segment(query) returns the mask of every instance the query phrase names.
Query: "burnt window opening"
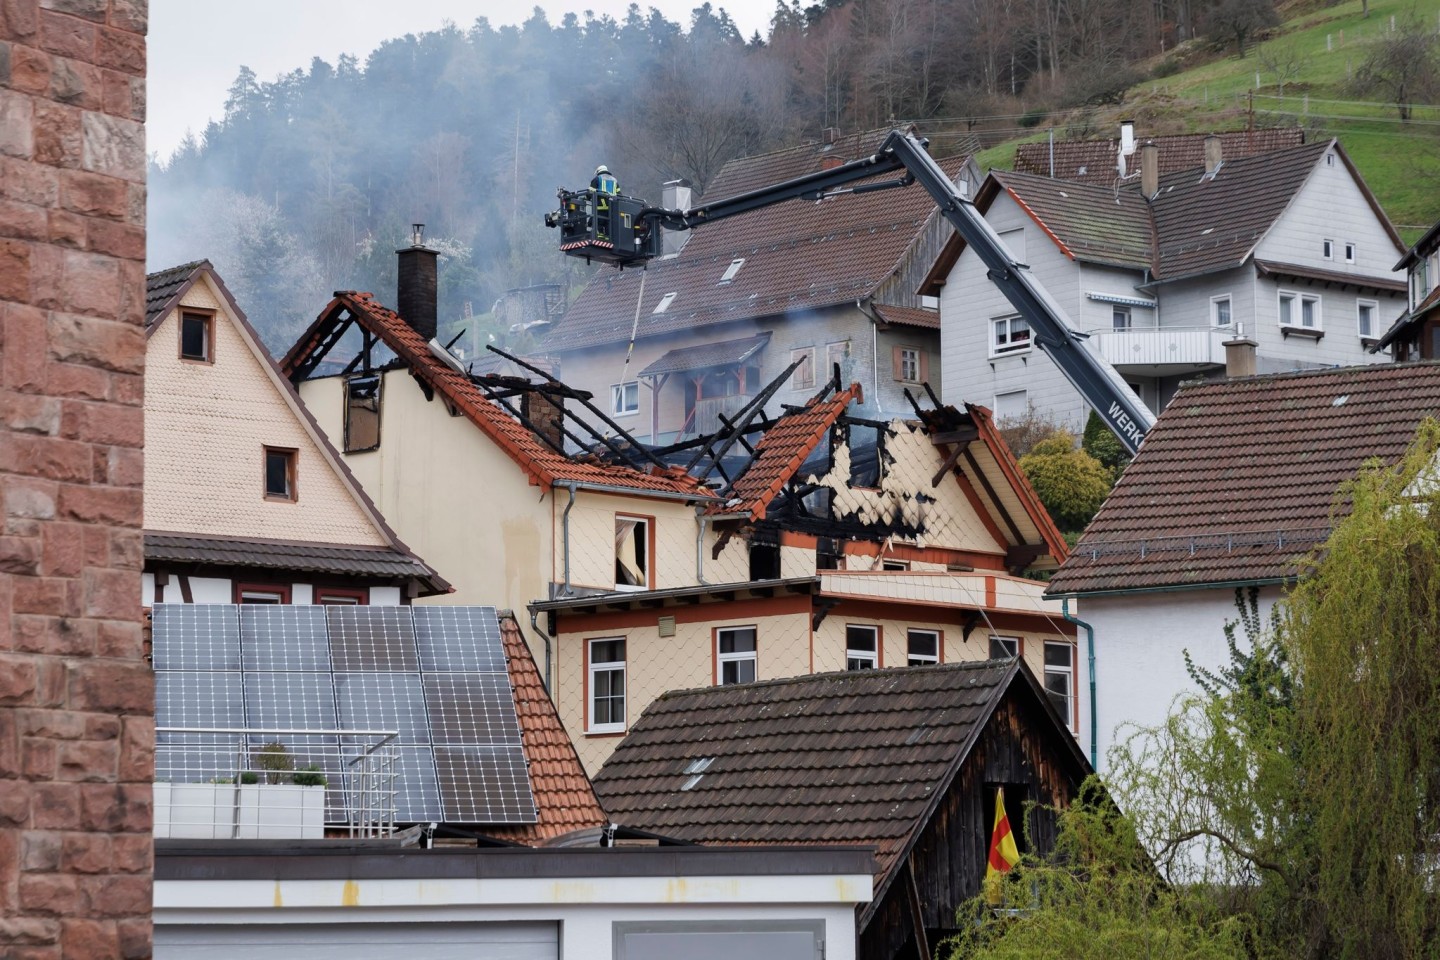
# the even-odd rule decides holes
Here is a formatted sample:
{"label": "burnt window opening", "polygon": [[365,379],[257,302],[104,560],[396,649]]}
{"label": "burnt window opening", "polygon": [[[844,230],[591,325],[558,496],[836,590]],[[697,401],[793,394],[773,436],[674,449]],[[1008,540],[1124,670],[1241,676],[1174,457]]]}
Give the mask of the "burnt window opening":
{"label": "burnt window opening", "polygon": [[850,472],[849,483],[851,487],[878,488],[884,475],[884,430],[880,427],[864,424],[852,423],[847,428],[850,456]]}
{"label": "burnt window opening", "polygon": [[213,361],[213,316],[190,313],[182,313],[180,320],[180,355],[181,359],[208,363]]}
{"label": "burnt window opening", "polygon": [[818,538],[816,549],[816,570],[834,570],[839,569],[839,558],[841,554],[841,543],[829,538]]}
{"label": "burnt window opening", "polygon": [[781,575],[781,557],[779,545],[752,543],[749,552],[749,577],[751,581],[779,579]]}
{"label": "burnt window opening", "polygon": [[648,519],[616,515],[615,521],[615,586],[617,590],[643,590],[649,588],[649,523]]}
{"label": "burnt window opening", "polygon": [[362,452],[377,449],[380,444],[381,399],[382,379],[379,374],[350,377],[345,383],[346,397],[344,435],[344,453]]}

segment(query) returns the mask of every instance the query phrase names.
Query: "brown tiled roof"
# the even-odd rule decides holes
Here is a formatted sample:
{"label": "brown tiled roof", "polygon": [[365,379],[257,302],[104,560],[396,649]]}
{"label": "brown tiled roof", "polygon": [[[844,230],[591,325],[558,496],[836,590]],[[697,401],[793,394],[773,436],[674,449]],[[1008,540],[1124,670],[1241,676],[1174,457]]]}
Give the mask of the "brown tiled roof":
{"label": "brown tiled roof", "polygon": [[1410,327],[1428,315],[1440,302],[1440,286],[1436,286],[1414,309],[1401,314],[1393,324],[1372,348],[1372,352],[1377,352],[1388,346]]}
{"label": "brown tiled roof", "polygon": [[743,515],[753,520],[763,518],[768,505],[809,456],[852,401],[862,399],[862,387],[856,382],[846,390],[824,400],[809,404],[804,409],[784,415],[767,431],[755,447],[755,453],[744,473],[731,485],[731,499],[724,506],[711,507],[711,512],[723,515]]}
{"label": "brown tiled roof", "polygon": [[940,330],[939,310],[874,303],[872,307],[881,318],[892,325]]}
{"label": "brown tiled roof", "polygon": [[[1054,177],[1065,180],[1087,182],[1109,186],[1117,179],[1118,140],[1066,140],[1053,143]],[[1301,145],[1305,142],[1303,127],[1216,132],[1222,143],[1222,155],[1226,161]],[[1162,174],[1204,166],[1204,142],[1209,134],[1197,133],[1141,138],[1140,142],[1153,142],[1158,148],[1159,169]],[[1047,177],[1051,175],[1051,143],[1042,142],[1017,145],[1013,167],[1014,171]],[[1139,169],[1138,145],[1137,154],[1127,160],[1129,173],[1136,173]]]}
{"label": "brown tiled roof", "polygon": [[146,331],[150,332],[158,320],[162,318],[190,285],[195,275],[202,269],[211,268],[209,260],[198,260],[146,275]]}
{"label": "brown tiled roof", "polygon": [[485,834],[514,842],[535,845],[569,832],[603,826],[607,821],[573,745],[544,686],[540,673],[513,615],[502,611],[499,622],[537,814],[536,823],[485,827]]}
{"label": "brown tiled roof", "polygon": [[1157,257],[1152,269],[1158,279],[1172,279],[1240,265],[1279,217],[1310,176],[1320,158],[1334,143],[1327,140],[1273,153],[1224,162],[1212,178],[1203,176],[1203,167],[1161,176],[1158,194],[1151,202],[1157,240]]}
{"label": "brown tiled roof", "polygon": [[144,554],[147,562],[189,563],[222,566],[248,567],[270,570],[286,570],[354,577],[417,579],[424,589],[423,595],[450,593],[450,585],[418,557],[399,549],[387,547],[262,539],[239,539],[147,531],[144,535]]}
{"label": "brown tiled roof", "polygon": [[1139,590],[1278,580],[1296,576],[1303,556],[1328,536],[1336,492],[1372,457],[1391,463],[1404,454],[1424,417],[1440,415],[1440,363],[1368,366],[1247,378],[1184,387],[1166,407],[1138,454],[1047,588],[1048,595]]}
{"label": "brown tiled roof", "polygon": [[1320,269],[1309,266],[1262,260],[1257,258],[1254,262],[1257,272],[1263,276],[1303,279],[1338,285],[1349,285],[1367,289],[1403,293],[1407,288],[1406,280],[1395,278],[1381,278],[1344,272],[1339,270]]}
{"label": "brown tiled roof", "polygon": [[[645,271],[598,271],[564,317],[547,336],[546,349],[563,352],[603,343],[624,342],[630,338],[638,299],[641,313],[637,339],[698,327],[829,307],[867,297],[896,273],[908,249],[936,213],[933,201],[917,184],[905,188],[839,196],[819,203],[795,200],[694,229],[678,255],[651,261]],[[788,152],[727,164],[710,193],[719,198],[797,175]],[[952,179],[964,167],[965,157],[940,161],[940,165]],[[735,259],[746,261],[729,283],[720,279]],[[672,292],[675,296],[664,313],[653,313],[660,300]],[[869,182],[896,178],[892,172],[872,178]]]}
{"label": "brown tiled roof", "polygon": [[[1032,675],[1018,660],[946,664],[935,667],[846,672],[666,693],[650,704],[595,778],[595,790],[611,820],[620,825],[698,843],[875,845],[880,879],[892,870],[936,798],[945,791],[1002,697],[1011,689],[1028,688],[1037,701],[1046,701]],[[1065,741],[1083,769],[1084,759],[1056,716],[1054,736]]]}
{"label": "brown tiled roof", "polygon": [[687,347],[669,351],[640,371],[639,376],[646,377],[739,364],[753,356],[769,342],[771,333],[767,331],[753,337]]}
{"label": "brown tiled roof", "polygon": [[691,495],[700,501],[714,496],[680,468],[652,474],[623,466],[578,460],[548,448],[514,418],[488,399],[467,375],[452,368],[431,352],[425,339],[395,313],[379,304],[370,293],[341,291],[332,300],[280,364],[287,377],[322,343],[326,334],[348,310],[363,327],[385,343],[413,374],[432,387],[506,452],[537,483],[547,485],[572,481],[623,487],[641,494],[648,492]]}
{"label": "brown tiled roof", "polygon": [[992,175],[1009,194],[1072,259],[1142,268],[1150,265],[1152,254],[1152,229],[1147,205],[1137,189],[1114,190],[1110,188],[997,171]]}

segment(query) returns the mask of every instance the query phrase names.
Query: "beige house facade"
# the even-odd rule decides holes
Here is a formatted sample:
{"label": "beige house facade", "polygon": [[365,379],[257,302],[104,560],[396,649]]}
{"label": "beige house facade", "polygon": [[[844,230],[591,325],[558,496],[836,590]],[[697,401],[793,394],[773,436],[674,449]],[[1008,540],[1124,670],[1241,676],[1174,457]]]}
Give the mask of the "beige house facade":
{"label": "beige house facade", "polygon": [[150,275],[147,282],[146,447],[144,506],[146,564],[141,602],[237,603],[242,602],[400,604],[422,595],[443,595],[449,586],[392,532],[276,367],[211,264],[201,261]]}

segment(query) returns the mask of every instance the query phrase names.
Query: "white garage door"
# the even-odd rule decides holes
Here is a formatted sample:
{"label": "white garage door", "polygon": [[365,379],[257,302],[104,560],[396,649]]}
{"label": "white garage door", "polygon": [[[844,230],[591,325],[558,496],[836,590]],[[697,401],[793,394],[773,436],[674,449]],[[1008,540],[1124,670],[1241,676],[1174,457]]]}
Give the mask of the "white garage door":
{"label": "white garage door", "polygon": [[239,960],[302,957],[306,960],[487,960],[558,960],[557,925],[552,923],[431,923],[294,924],[241,926],[156,925],[154,940],[154,960]]}

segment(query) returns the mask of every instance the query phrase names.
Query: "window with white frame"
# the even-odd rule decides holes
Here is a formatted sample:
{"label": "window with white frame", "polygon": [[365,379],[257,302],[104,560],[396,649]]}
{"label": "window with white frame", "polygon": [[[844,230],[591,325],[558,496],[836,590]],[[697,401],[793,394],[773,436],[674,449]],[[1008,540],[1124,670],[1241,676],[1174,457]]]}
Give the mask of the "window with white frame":
{"label": "window with white frame", "polygon": [[649,562],[650,558],[649,521],[645,518],[616,515],[614,523],[615,537],[615,589],[620,590],[644,590],[649,588]]}
{"label": "window with white frame", "polygon": [[1322,257],[1326,260],[1334,260],[1334,240],[1326,238],[1322,240]]}
{"label": "window with white frame", "polygon": [[1316,330],[1321,329],[1321,301],[1318,295],[1281,290],[1278,294],[1278,311],[1279,323],[1281,327]]}
{"label": "window with white frame", "polygon": [[1132,325],[1132,318],[1131,307],[1117,304],[1112,306],[1112,329],[1115,331],[1125,331],[1130,329]]}
{"label": "window with white frame", "polygon": [[852,671],[874,669],[878,666],[879,627],[871,625],[846,625],[846,669]]}
{"label": "window with white frame", "polygon": [[722,685],[728,685],[754,682],[757,675],[756,627],[720,627],[716,631],[718,681]]}
{"label": "window with white frame", "polygon": [[1363,338],[1373,338],[1377,336],[1376,329],[1376,317],[1378,309],[1378,301],[1357,300],[1357,321],[1358,335]]}
{"label": "window with white frame", "polygon": [[721,284],[725,284],[729,283],[733,280],[745,263],[745,258],[737,258],[732,260],[724,272],[719,282]]}
{"label": "window with white frame", "polygon": [[1009,316],[992,320],[990,350],[992,356],[1029,351],[1031,344],[1031,330],[1027,322],[1019,316]]}
{"label": "window with white frame", "polygon": [[1015,637],[997,636],[992,635],[989,639],[989,648],[988,655],[990,659],[1005,659],[1019,656],[1021,652],[1021,640]]}
{"label": "window with white frame", "polygon": [[1412,296],[1412,306],[1418,306],[1428,293],[1430,289],[1429,280],[1429,267],[1428,258],[1422,258],[1416,262],[1412,274],[1413,291]]}
{"label": "window with white frame", "polygon": [[637,413],[639,408],[639,385],[637,380],[611,386],[612,407],[612,415],[617,416],[632,415]]}
{"label": "window with white frame", "polygon": [[588,683],[589,697],[587,730],[593,733],[622,732],[626,725],[626,640],[622,637],[588,640]]}
{"label": "window with white frame", "polygon": [[918,382],[920,378],[920,348],[901,346],[899,350],[899,380],[906,382]]}
{"label": "window with white frame", "polygon": [[907,653],[909,666],[921,666],[939,663],[940,633],[934,630],[912,628],[907,631]]}
{"label": "window with white frame", "polygon": [[1044,645],[1044,684],[1047,694],[1069,728],[1074,730],[1076,726],[1076,713],[1074,691],[1074,670],[1075,648],[1071,643],[1046,641]]}
{"label": "window with white frame", "polygon": [[1344,261],[1349,264],[1353,264],[1356,262],[1357,246],[1355,242],[1346,242],[1344,245]]}
{"label": "window with white frame", "polygon": [[1211,297],[1211,313],[1213,325],[1217,327],[1230,327],[1232,323],[1232,301],[1229,295]]}
{"label": "window with white frame", "polygon": [[666,312],[675,299],[678,291],[666,293],[658,302],[651,314],[661,314]]}

